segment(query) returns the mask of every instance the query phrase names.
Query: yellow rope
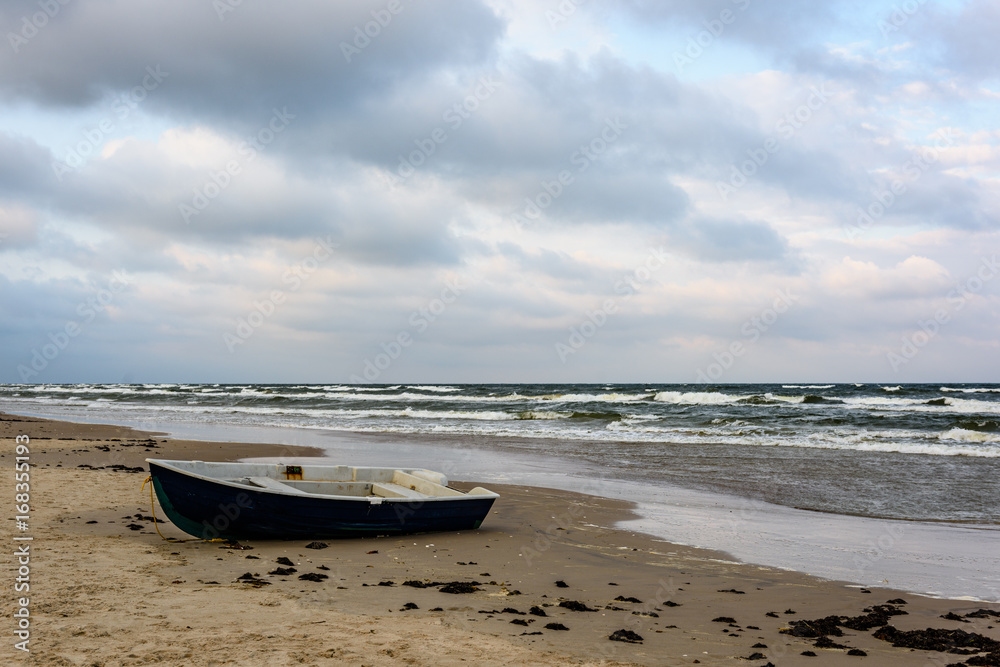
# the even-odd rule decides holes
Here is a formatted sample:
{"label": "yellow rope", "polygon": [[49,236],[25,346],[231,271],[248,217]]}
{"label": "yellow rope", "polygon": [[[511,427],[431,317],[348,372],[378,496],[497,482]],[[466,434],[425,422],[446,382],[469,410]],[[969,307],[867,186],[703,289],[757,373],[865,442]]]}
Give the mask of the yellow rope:
{"label": "yellow rope", "polygon": [[151,510],[153,518],[154,527],[159,536],[164,540],[170,542],[185,542],[189,540],[182,540],[174,538],[170,538],[163,536],[158,527],[159,522],[156,516],[154,499],[153,495],[154,491],[151,474],[144,481],[140,490],[140,493],[144,488],[148,482],[150,486]]}
{"label": "yellow rope", "polygon": [[225,540],[217,539],[206,540],[202,538],[195,538],[181,539],[163,536],[158,527],[159,521],[156,516],[154,498],[154,488],[151,474],[143,481],[140,492],[144,489],[147,483],[150,485],[151,513],[152,513],[154,526],[158,535],[164,540],[170,542],[182,543],[199,539],[209,542],[223,541]]}

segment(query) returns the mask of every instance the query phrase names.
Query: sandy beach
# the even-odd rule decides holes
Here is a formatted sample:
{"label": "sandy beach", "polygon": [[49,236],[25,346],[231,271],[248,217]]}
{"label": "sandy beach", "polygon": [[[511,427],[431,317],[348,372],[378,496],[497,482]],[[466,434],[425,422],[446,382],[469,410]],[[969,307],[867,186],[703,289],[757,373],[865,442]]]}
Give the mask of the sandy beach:
{"label": "sandy beach", "polygon": [[[8,547],[30,544],[30,587],[29,596],[30,654],[16,649],[14,612],[21,607],[12,591],[17,559],[9,556],[4,659],[30,664],[89,665],[185,664],[324,665],[582,664],[675,665],[902,665],[997,664],[997,653],[985,660],[966,655],[894,646],[876,636],[887,623],[903,632],[931,628],[982,636],[981,647],[1000,640],[998,606],[959,600],[932,599],[886,589],[861,589],[790,572],[735,562],[724,554],[679,546],[614,528],[616,522],[632,517],[629,503],[561,491],[489,484],[501,497],[479,531],[331,541],[318,550],[303,541],[226,543],[197,541],[164,522],[155,531],[148,487],[142,492],[146,457],[221,460],[261,456],[319,456],[321,451],[284,446],[180,441],[125,428],[2,415],[0,438],[4,496],[14,498],[15,436],[27,435],[30,461],[30,529],[10,534],[34,538]],[[476,582],[474,592],[456,595],[403,582]],[[965,634],[949,632],[937,644],[962,644]],[[832,616],[844,617],[839,624],[801,623]],[[327,575],[321,582],[299,579],[309,573]],[[247,572],[267,584],[243,583]],[[608,639],[618,631],[632,642]]]}

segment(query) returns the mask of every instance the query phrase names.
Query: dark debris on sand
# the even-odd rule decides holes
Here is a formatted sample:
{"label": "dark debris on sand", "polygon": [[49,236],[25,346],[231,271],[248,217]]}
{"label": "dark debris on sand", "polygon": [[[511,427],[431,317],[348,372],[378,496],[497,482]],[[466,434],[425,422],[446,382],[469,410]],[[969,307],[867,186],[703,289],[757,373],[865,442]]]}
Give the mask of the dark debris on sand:
{"label": "dark debris on sand", "polygon": [[832,649],[847,649],[847,646],[834,642],[828,636],[822,636],[817,638],[813,645],[817,648]]}
{"label": "dark debris on sand", "polygon": [[1000,641],[975,633],[971,633],[958,629],[953,630],[928,628],[924,630],[901,631],[890,624],[873,633],[876,638],[890,643],[895,647],[900,647],[952,653],[958,653],[965,649],[977,649],[973,652],[988,652],[1000,655]]}
{"label": "dark debris on sand", "polygon": [[865,614],[853,617],[833,615],[818,619],[808,620],[790,621],[791,628],[783,628],[779,632],[797,637],[810,638],[829,636],[842,637],[843,633],[840,626],[855,630],[866,631],[889,624],[890,617],[898,615],[906,615],[907,612],[894,605],[886,604],[864,609]]}
{"label": "dark debris on sand", "polygon": [[572,611],[583,612],[596,612],[598,609],[588,607],[585,603],[573,600],[565,600],[560,602],[558,606]]}
{"label": "dark debris on sand", "polygon": [[481,610],[477,613],[489,615],[493,615],[504,614],[526,615],[525,612],[522,612],[510,607],[507,607],[502,610]]}
{"label": "dark debris on sand", "polygon": [[845,618],[842,624],[845,627],[856,630],[865,631],[886,625],[889,621],[890,617],[898,615],[907,615],[908,612],[890,604],[878,605],[862,610],[868,613],[854,617]]}
{"label": "dark debris on sand", "polygon": [[258,574],[247,572],[237,578],[237,582],[251,585],[258,588],[266,585],[270,585],[271,582],[259,578]]}
{"label": "dark debris on sand", "polygon": [[439,591],[443,593],[458,594],[466,594],[475,592],[480,590],[477,586],[481,583],[476,581],[470,582],[466,582],[454,581],[440,586]]}
{"label": "dark debris on sand", "polygon": [[[466,594],[478,591],[482,582],[476,581],[465,582],[459,581],[446,582],[434,581],[406,580],[401,585],[416,588],[439,588],[440,592],[455,594]],[[390,586],[395,585],[390,581],[384,581],[377,584],[380,586]]]}
{"label": "dark debris on sand", "polygon": [[970,621],[963,617],[958,615],[953,612],[948,612],[948,613],[940,616],[940,618],[947,620],[951,620],[966,623],[970,623]]}
{"label": "dark debris on sand", "polygon": [[642,636],[639,635],[633,631],[626,629],[620,629],[613,632],[608,638],[609,640],[630,643],[641,643],[644,641]]}
{"label": "dark debris on sand", "polygon": [[219,546],[220,549],[245,550],[253,550],[254,547],[247,545],[241,545],[238,541],[232,540],[227,540],[224,544]]}
{"label": "dark debris on sand", "polygon": [[[906,604],[905,600],[899,598],[864,609],[866,613],[853,617],[834,615],[812,620],[791,621],[789,628],[781,628],[779,632],[803,638],[815,638],[814,646],[820,648],[847,649],[847,656],[867,656],[865,651],[835,643],[830,637],[843,637],[843,628],[862,631],[875,630],[872,637],[890,643],[893,647],[942,652],[958,655],[974,656],[963,662],[950,663],[947,667],[1000,667],[1000,642],[980,634],[967,632],[960,629],[933,629],[902,631],[889,624],[891,617],[908,614],[896,605]],[[987,618],[1000,617],[1000,612],[983,609],[960,616],[952,612],[941,617],[948,620],[967,622],[967,618]],[[815,654],[805,651],[802,655]]]}

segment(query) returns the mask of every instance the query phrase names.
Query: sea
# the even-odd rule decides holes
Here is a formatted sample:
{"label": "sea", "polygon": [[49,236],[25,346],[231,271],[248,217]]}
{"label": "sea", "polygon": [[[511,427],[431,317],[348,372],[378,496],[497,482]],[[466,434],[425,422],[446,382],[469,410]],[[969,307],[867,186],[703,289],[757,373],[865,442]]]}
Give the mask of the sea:
{"label": "sea", "polygon": [[185,437],[314,445],[345,463],[419,466],[446,471],[453,478],[549,486],[626,499],[638,503],[638,518],[624,526],[669,540],[719,550],[741,560],[869,585],[882,584],[926,594],[1000,601],[1000,384],[490,384],[416,385],[166,384],[48,384],[0,385],[0,410],[69,420],[124,424]]}

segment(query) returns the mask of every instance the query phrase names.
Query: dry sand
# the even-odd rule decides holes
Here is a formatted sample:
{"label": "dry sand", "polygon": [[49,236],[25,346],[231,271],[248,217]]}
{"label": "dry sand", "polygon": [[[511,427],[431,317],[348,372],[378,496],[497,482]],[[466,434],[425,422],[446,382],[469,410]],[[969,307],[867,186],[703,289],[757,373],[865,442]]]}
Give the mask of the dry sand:
{"label": "dry sand", "polygon": [[[613,528],[615,522],[630,516],[628,503],[546,489],[490,485],[502,495],[479,531],[329,541],[326,549],[307,549],[305,541],[241,543],[241,547],[192,539],[166,522],[159,526],[167,542],[154,531],[148,489],[139,491],[147,473],[126,471],[143,465],[145,457],[214,460],[253,456],[320,455],[319,451],[282,446],[174,441],[121,427],[76,424],[0,414],[1,497],[14,499],[14,436],[30,436],[31,490],[30,531],[19,534],[10,516],[11,535],[30,535],[30,654],[14,649],[16,562],[8,556],[2,664],[131,665],[154,663],[193,665],[498,665],[627,664],[650,665],[944,665],[965,661],[968,656],[892,647],[866,631],[847,630],[833,641],[866,652],[868,657],[849,656],[846,649],[814,648],[812,640],[778,632],[795,620],[860,615],[864,608],[902,597],[907,614],[893,617],[891,623],[902,630],[933,628],[960,629],[1000,640],[1000,617],[949,621],[939,617],[998,607],[964,601],[930,599],[886,589],[858,589],[789,572],[733,562],[723,554],[679,546]],[[406,581],[480,581],[477,591],[463,595],[401,585]],[[609,641],[610,633],[627,629],[642,637],[641,644]],[[293,561],[295,574],[271,574],[281,556]],[[271,583],[258,588],[237,580],[248,571]],[[575,611],[558,605],[564,601],[579,602],[597,611]],[[329,575],[325,582],[300,581],[305,572]],[[8,554],[25,543],[8,540]],[[561,623],[569,630],[545,629],[548,623]],[[545,612],[545,617],[528,613],[533,606]]]}

